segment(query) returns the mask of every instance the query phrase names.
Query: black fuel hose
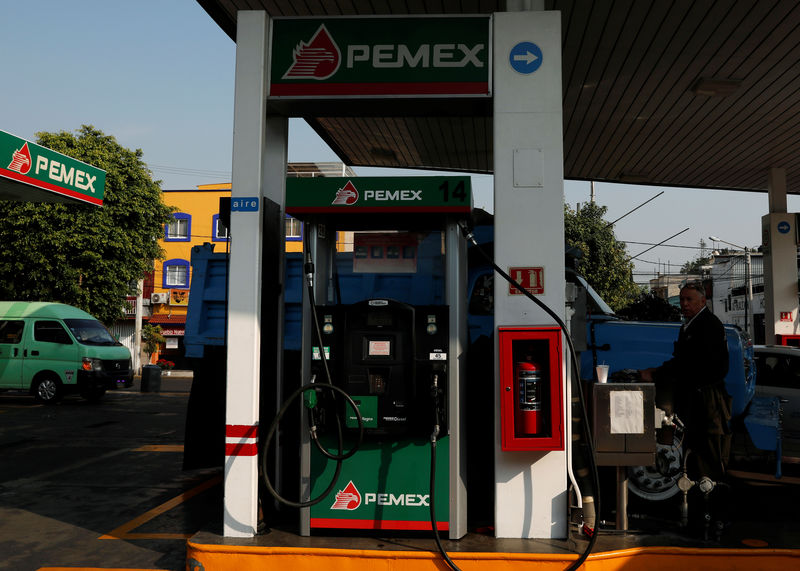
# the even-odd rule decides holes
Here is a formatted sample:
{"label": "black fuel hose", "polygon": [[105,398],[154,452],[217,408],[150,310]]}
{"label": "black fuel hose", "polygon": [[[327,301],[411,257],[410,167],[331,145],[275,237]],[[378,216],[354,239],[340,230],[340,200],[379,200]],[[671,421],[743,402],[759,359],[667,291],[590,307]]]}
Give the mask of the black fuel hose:
{"label": "black fuel hose", "polygon": [[[316,383],[312,382],[302,386],[293,392],[283,405],[273,421],[264,441],[264,449],[261,456],[262,464],[262,478],[266,488],[276,500],[291,507],[302,508],[314,505],[322,501],[333,489],[336,485],[341,471],[343,460],[353,455],[360,445],[363,434],[363,420],[356,404],[346,392],[340,388],[328,383]],[[334,475],[329,485],[318,497],[302,502],[293,501],[284,497],[274,488],[268,475],[267,462],[269,449],[277,431],[279,423],[294,401],[302,394],[310,390],[316,391],[320,389],[341,393],[356,413],[360,430],[359,442],[347,453],[343,453],[343,445],[341,425],[339,427],[338,449],[339,453],[336,459],[336,467]],[[315,427],[311,427],[312,439],[317,440]]]}
{"label": "black fuel hose", "polygon": [[435,508],[436,494],[435,496],[436,464],[436,455],[438,435],[440,430],[438,411],[439,392],[438,383],[434,382],[432,390],[432,394],[434,401],[434,427],[430,437],[431,447],[430,464],[430,480],[429,484],[430,494],[430,506],[429,510],[432,530],[437,548],[448,566],[454,571],[461,571],[459,567],[453,562],[444,548],[439,535],[437,518]]}
{"label": "black fuel hose", "polygon": [[[492,266],[494,270],[510,284],[548,314],[558,325],[563,332],[570,350],[570,360],[573,370],[572,380],[576,379],[579,374],[580,369],[577,359],[577,353],[567,327],[561,318],[550,308],[500,268],[491,257],[486,254],[477,242],[471,229],[463,222],[459,222],[459,226],[464,236],[475,248],[478,253]],[[583,426],[584,433],[590,453],[592,480],[595,487],[595,510],[599,521],[601,507],[599,477],[595,450],[592,441],[591,433],[587,421],[588,417],[585,400],[580,386],[578,386],[578,393],[584,421]],[[596,528],[592,533],[586,548],[575,562],[568,567],[568,571],[574,571],[580,567],[594,548],[598,534]]]}
{"label": "black fuel hose", "polygon": [[[324,344],[314,301],[313,288],[313,277],[314,269],[307,236],[306,237],[306,260],[304,269],[307,277],[307,291],[320,351],[320,356],[328,383],[308,383],[295,390],[284,403],[274,419],[266,436],[262,453],[262,475],[266,489],[278,501],[291,507],[302,508],[314,505],[322,501],[336,486],[342,467],[342,462],[356,453],[362,443],[364,434],[363,418],[357,405],[346,391],[334,385],[325,354]],[[296,502],[283,497],[274,487],[270,481],[267,468],[268,452],[281,420],[295,400],[306,391],[330,390],[333,394],[336,412],[337,442],[338,454],[332,454],[319,442],[312,408],[309,412],[310,434],[312,440],[322,454],[336,462],[335,472],[328,487],[318,496],[303,502]],[[359,434],[357,443],[345,454],[344,450],[342,424],[338,406],[335,401],[336,392],[341,394],[354,411],[358,422]]]}

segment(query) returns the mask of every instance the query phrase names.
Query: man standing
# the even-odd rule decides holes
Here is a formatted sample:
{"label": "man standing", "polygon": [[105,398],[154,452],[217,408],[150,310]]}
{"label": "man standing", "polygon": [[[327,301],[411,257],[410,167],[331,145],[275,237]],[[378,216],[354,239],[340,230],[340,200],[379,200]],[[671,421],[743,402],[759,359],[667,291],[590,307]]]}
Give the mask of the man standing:
{"label": "man standing", "polygon": [[672,358],[658,367],[639,371],[642,381],[655,382],[657,400],[670,400],[675,412],[685,425],[684,448],[690,451],[687,460],[688,476],[697,483],[706,477],[716,483],[724,481],[730,450],[731,437],[729,423],[731,415],[731,399],[725,388],[724,379],[728,370],[728,350],[725,330],[720,320],[707,309],[705,292],[701,283],[688,283],[680,290],[680,305],[685,321],[681,328]]}

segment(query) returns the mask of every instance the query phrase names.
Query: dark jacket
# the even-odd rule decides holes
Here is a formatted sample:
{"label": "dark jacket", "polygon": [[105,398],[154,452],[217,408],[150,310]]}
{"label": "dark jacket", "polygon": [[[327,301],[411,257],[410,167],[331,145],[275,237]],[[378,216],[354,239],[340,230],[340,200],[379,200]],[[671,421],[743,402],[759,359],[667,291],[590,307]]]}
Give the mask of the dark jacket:
{"label": "dark jacket", "polygon": [[679,383],[687,388],[691,386],[701,386],[723,382],[728,370],[728,353],[725,329],[720,320],[705,307],[695,317],[688,326],[682,327],[674,347],[673,358],[667,361],[658,369],[660,373],[679,379]]}
{"label": "dark jacket", "polygon": [[724,387],[724,379],[728,370],[728,353],[725,329],[720,320],[705,307],[688,325],[681,328],[672,358],[658,367],[654,374],[657,391],[671,394],[674,410],[694,435],[699,437],[701,433],[712,434],[727,433],[730,416],[730,399]]}
{"label": "dark jacket", "polygon": [[657,401],[667,399],[674,403],[674,411],[685,425],[684,446],[691,451],[687,464],[689,477],[696,481],[705,476],[719,483],[725,476],[730,450],[730,439],[731,399],[724,386],[724,379],[728,369],[728,353],[725,329],[720,320],[705,307],[690,323],[681,328],[672,358],[661,365],[654,373]]}

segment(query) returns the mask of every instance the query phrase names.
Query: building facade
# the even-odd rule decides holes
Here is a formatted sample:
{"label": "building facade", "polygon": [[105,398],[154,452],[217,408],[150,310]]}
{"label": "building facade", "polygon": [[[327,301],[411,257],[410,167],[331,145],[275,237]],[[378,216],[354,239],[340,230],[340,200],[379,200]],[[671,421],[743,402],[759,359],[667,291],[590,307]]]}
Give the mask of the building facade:
{"label": "building facade", "polygon": [[[759,344],[764,342],[765,336],[764,318],[765,310],[763,259],[761,252],[753,252],[747,253],[738,251],[729,253],[716,253],[713,257],[710,276],[713,284],[711,308],[723,323],[733,324],[750,333],[753,342]],[[748,283],[752,286],[752,309],[748,293]],[[748,256],[750,260],[748,268]]]}
{"label": "building facade", "polygon": [[[174,208],[171,222],[164,227],[163,235],[159,242],[164,252],[164,258],[156,261],[151,278],[145,281],[143,290],[144,320],[155,325],[159,325],[166,340],[158,354],[151,356],[151,361],[161,358],[173,361],[178,369],[186,366],[183,343],[191,282],[191,253],[193,246],[212,243],[216,252],[229,252],[230,240],[229,232],[224,223],[225,217],[221,200],[231,198],[231,183],[201,185],[191,190],[162,190],[164,203]],[[287,177],[356,176],[352,169],[339,163],[293,163],[288,166]],[[299,220],[287,216],[285,221],[286,243],[285,252],[302,252],[302,225]]]}

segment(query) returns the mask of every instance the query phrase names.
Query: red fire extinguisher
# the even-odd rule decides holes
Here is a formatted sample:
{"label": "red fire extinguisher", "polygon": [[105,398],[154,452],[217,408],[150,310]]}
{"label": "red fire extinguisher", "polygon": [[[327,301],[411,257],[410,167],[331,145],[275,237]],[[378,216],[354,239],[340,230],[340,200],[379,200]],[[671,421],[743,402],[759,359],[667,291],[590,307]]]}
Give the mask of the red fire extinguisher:
{"label": "red fire extinguisher", "polygon": [[515,415],[515,433],[520,434],[537,434],[541,432],[542,420],[542,372],[539,366],[532,362],[521,361],[516,363],[515,370],[515,379],[517,386],[517,403]]}

